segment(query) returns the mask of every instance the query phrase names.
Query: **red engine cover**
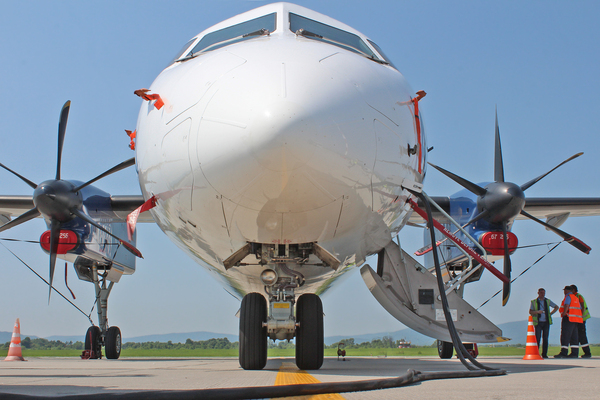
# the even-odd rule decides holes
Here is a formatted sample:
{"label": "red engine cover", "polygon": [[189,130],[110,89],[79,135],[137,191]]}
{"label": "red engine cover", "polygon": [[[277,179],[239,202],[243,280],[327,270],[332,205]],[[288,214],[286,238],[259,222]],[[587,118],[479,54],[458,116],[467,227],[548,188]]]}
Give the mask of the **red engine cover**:
{"label": "red engine cover", "polygon": [[[57,250],[57,254],[65,254],[69,251],[74,249],[77,245],[79,240],[78,236],[75,232],[68,230],[60,230],[59,237],[59,244]],[[46,230],[41,236],[40,239],[40,244],[42,248],[48,252],[50,252],[50,230]]]}
{"label": "red engine cover", "polygon": [[[491,231],[485,233],[481,235],[479,240],[481,244],[489,254],[496,256],[500,256],[504,255],[504,236],[503,232],[495,232]],[[518,246],[518,240],[515,234],[511,232],[507,232],[508,242],[508,247],[511,254]]]}

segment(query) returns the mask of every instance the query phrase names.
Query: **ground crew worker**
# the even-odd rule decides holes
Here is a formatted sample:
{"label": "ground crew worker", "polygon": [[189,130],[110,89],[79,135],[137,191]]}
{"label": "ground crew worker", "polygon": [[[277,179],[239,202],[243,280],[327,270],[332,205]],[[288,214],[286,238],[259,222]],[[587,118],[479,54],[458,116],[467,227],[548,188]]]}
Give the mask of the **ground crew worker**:
{"label": "ground crew worker", "polygon": [[[544,358],[548,358],[547,351],[548,353],[548,341],[550,325],[552,324],[552,319],[551,315],[555,313],[559,308],[556,304],[549,299],[545,298],[545,289],[541,288],[538,291],[538,297],[532,300],[529,313],[532,316],[533,324],[535,328],[535,334],[538,347],[542,349],[541,356]],[[543,342],[543,345],[541,346],[540,338]],[[552,312],[549,308],[553,308]]]}
{"label": "ground crew worker", "polygon": [[[573,289],[569,286],[565,286],[564,291],[565,297],[559,309],[562,317],[561,326],[561,352],[553,357],[556,358],[577,358],[579,353],[578,338],[578,323],[583,323],[581,308],[578,298],[572,294]],[[568,355],[569,344],[571,347],[571,353]]]}
{"label": "ground crew worker", "polygon": [[587,337],[586,330],[586,320],[590,318],[591,316],[588,309],[587,304],[583,296],[578,293],[578,289],[576,285],[571,285],[574,294],[578,299],[582,308],[582,313],[583,323],[578,325],[578,338],[579,346],[583,351],[584,354],[580,358],[591,358],[591,353]]}

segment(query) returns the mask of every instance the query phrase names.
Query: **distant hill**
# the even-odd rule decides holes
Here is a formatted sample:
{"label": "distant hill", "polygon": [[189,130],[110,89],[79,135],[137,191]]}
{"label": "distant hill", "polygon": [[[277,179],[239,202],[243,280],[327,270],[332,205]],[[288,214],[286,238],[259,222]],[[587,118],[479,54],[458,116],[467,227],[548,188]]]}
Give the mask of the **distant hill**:
{"label": "distant hill", "polygon": [[[13,331],[9,332],[0,331],[0,344],[3,344],[7,342],[11,341],[12,337],[12,332]],[[27,335],[21,334],[21,337],[24,338],[28,336],[33,339],[38,338],[38,336],[31,335]]]}
{"label": "distant hill", "polygon": [[[408,328],[392,332],[384,332],[355,335],[351,334],[325,337],[325,344],[330,345],[343,339],[354,338],[356,343],[368,342],[384,336],[390,336],[395,340],[404,339],[415,345],[424,346],[433,344],[434,339],[418,333]],[[189,338],[195,341],[204,341],[213,338],[226,338],[232,342],[239,341],[239,336],[235,334],[220,333],[200,331],[198,332],[176,333],[149,335],[124,338],[122,342],[164,342],[183,343]],[[498,325],[504,336],[512,339],[506,344],[526,344],[527,320],[506,323]],[[586,322],[588,339],[591,344],[600,344],[600,318],[592,317]],[[560,318],[556,318],[550,330],[550,344],[556,345],[560,344]],[[84,340],[83,334],[75,336],[55,336],[45,337],[49,340],[59,340],[63,342]],[[12,336],[12,332],[0,332],[0,344],[10,341]],[[22,334],[21,337],[37,338],[38,336]]]}

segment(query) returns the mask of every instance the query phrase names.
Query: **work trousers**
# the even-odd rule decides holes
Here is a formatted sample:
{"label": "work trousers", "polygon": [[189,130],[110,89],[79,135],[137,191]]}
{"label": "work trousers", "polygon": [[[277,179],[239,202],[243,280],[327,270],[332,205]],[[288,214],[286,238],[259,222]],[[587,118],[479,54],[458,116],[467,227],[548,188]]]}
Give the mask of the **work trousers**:
{"label": "work trousers", "polygon": [[[542,357],[547,357],[548,347],[548,341],[550,325],[548,321],[539,321],[535,326],[535,331],[536,339],[538,346],[542,351],[541,353]],[[541,345],[540,338],[543,342],[543,345]]]}
{"label": "work trousers", "polygon": [[584,323],[578,324],[580,323],[577,324],[578,328],[578,339],[580,348],[583,350],[584,354],[591,354],[591,353],[588,342],[586,331],[586,321],[582,322]]}
{"label": "work trousers", "polygon": [[577,357],[579,352],[578,331],[578,324],[570,321],[568,317],[563,317],[561,324],[561,349],[560,353],[564,355],[568,355],[569,344],[571,347],[571,354],[573,357]]}

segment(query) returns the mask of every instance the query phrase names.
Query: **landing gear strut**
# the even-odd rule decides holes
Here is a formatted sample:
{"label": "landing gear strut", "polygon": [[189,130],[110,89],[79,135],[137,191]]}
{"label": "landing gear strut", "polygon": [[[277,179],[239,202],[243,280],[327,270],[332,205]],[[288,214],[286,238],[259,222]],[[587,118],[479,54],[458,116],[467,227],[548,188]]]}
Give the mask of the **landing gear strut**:
{"label": "landing gear strut", "polygon": [[107,272],[100,275],[96,266],[92,266],[92,280],[95,286],[96,300],[99,326],[91,326],[86,333],[84,351],[81,357],[85,359],[98,359],[102,358],[102,344],[105,348],[105,355],[107,359],[118,359],[120,356],[122,344],[121,330],[117,327],[108,327],[107,308],[108,298],[114,284],[112,280],[107,288]]}
{"label": "landing gear strut", "polygon": [[[249,243],[242,251],[234,254],[225,263],[226,268],[232,268],[250,254],[257,264],[244,265],[258,265],[262,268],[259,278],[264,287],[264,293],[249,293],[243,298],[240,313],[240,337],[239,360],[241,368],[254,370],[264,368],[267,360],[267,339],[289,341],[296,338],[296,363],[299,368],[305,370],[319,369],[323,365],[324,351],[323,308],[321,300],[317,294],[308,293],[302,288],[307,280],[300,271],[304,265],[310,268],[329,267],[335,270],[340,263],[335,257],[315,243],[285,244],[271,244]],[[305,291],[297,299],[298,291]]]}

